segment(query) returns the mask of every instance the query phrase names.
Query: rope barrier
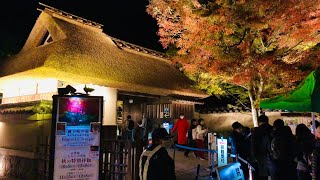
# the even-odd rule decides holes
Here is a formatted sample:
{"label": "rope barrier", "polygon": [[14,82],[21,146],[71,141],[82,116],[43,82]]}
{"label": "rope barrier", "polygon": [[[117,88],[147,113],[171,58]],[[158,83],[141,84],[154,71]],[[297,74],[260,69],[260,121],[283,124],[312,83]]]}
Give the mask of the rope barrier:
{"label": "rope barrier", "polygon": [[175,144],[175,146],[181,148],[195,151],[199,151],[210,152],[216,153],[216,151],[214,150],[207,149],[195,148],[181,145],[177,144]]}
{"label": "rope barrier", "polygon": [[[206,149],[196,148],[185,146],[177,144],[175,144],[176,147],[185,149],[195,151],[203,151],[205,152],[218,153],[214,150]],[[247,161],[238,155],[238,156],[234,154],[229,154],[231,158],[232,157],[238,157],[239,160],[248,165],[251,169],[251,170],[255,171],[254,167]]]}

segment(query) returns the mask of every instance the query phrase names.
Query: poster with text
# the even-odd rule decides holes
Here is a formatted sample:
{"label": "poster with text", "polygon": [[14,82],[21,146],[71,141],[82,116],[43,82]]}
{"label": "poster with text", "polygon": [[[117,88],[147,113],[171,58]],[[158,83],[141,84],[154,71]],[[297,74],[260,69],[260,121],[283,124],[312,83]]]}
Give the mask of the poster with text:
{"label": "poster with text", "polygon": [[99,174],[100,140],[102,112],[102,97],[99,97],[64,96],[60,97],[57,97],[56,104],[55,126],[55,136],[54,159],[53,180],[99,180]]}

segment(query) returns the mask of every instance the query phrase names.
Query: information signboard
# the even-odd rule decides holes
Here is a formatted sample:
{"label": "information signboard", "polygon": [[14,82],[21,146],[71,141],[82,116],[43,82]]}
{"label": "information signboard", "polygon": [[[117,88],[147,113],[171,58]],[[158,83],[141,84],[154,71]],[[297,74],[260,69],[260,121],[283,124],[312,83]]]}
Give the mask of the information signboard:
{"label": "information signboard", "polygon": [[227,148],[227,139],[225,139],[219,138],[218,140],[217,138],[217,143],[218,149],[217,147],[218,151],[217,150],[218,157],[218,166],[222,166],[227,164],[228,163]]}
{"label": "information signboard", "polygon": [[51,179],[56,180],[99,180],[100,164],[100,140],[102,113],[102,109],[103,97],[97,96],[53,96],[53,113],[52,132],[51,157],[50,161]]}

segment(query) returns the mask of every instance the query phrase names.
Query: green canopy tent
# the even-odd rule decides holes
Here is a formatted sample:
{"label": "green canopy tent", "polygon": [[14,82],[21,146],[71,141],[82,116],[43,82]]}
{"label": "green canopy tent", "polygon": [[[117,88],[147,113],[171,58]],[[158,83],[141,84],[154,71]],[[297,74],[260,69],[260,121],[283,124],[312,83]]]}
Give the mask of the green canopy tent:
{"label": "green canopy tent", "polygon": [[278,109],[299,112],[311,112],[312,116],[313,132],[315,132],[315,127],[314,112],[320,112],[320,69],[313,71],[299,84],[299,85],[295,90],[289,93],[284,95],[280,95],[274,98],[269,99],[261,101],[260,108],[265,109]]}

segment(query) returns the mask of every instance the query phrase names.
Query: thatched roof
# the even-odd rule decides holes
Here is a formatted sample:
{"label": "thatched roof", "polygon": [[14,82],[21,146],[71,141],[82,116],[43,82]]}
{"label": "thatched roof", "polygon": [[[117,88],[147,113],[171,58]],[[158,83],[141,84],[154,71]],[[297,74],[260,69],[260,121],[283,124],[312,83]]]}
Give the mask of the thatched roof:
{"label": "thatched roof", "polygon": [[[164,95],[175,94],[202,98],[209,96],[202,92],[193,88],[194,83],[172,65],[170,61],[162,57],[161,53],[157,53],[153,51],[112,38],[103,33],[100,25],[94,25],[90,22],[84,22],[84,19],[75,18],[69,15],[65,15],[49,8],[45,8],[40,15],[25,45],[18,54],[9,58],[1,68],[0,75],[0,82],[7,79],[36,77],[45,78],[55,78],[64,81],[82,83],[89,83],[103,86],[112,87],[122,90],[160,95]],[[38,45],[47,30],[54,41],[47,44],[39,46]]]}

